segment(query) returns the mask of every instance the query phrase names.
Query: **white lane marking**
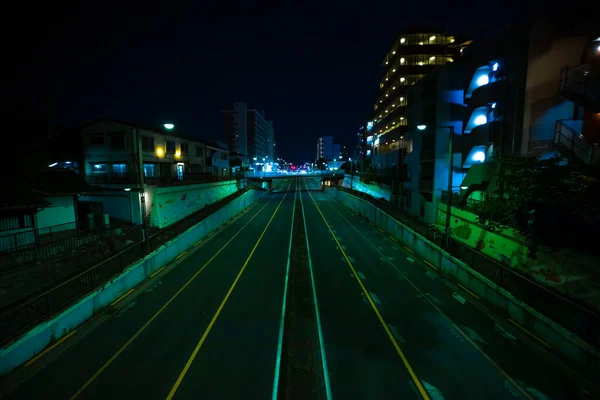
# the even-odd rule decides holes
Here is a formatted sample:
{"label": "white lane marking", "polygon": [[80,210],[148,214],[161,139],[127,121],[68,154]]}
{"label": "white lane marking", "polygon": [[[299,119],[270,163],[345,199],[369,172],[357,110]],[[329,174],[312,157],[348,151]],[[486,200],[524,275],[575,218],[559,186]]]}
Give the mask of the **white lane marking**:
{"label": "white lane marking", "polygon": [[472,341],[481,343],[487,345],[488,343],[476,332],[472,329],[466,326],[462,325],[460,327],[462,330]]}
{"label": "white lane marking", "polygon": [[462,304],[464,305],[466,303],[466,299],[459,295],[458,293],[454,292],[452,296],[458,301]]}
{"label": "white lane marking", "polygon": [[277,351],[272,394],[272,400],[277,400],[279,396],[278,394],[281,364],[284,334],[284,326],[286,311],[287,296],[291,259],[292,243],[293,235],[297,193],[298,193],[297,182],[296,183],[296,189],[294,193],[294,200],[291,218],[291,222],[290,235],[288,247],[288,253],[284,283],[284,288],[282,302],[282,306],[278,339]]}
{"label": "white lane marking", "polygon": [[495,323],[494,328],[495,332],[496,331],[502,336],[514,345],[516,345],[516,337],[509,332],[497,323]]}
{"label": "white lane marking", "polygon": [[357,274],[361,280],[366,280],[365,276],[362,272],[358,271],[357,272],[356,270]]}
{"label": "white lane marking", "polygon": [[[519,380],[514,381],[527,392],[533,399],[538,400],[552,400],[549,396],[530,386],[526,384]],[[512,396],[518,399],[524,399],[523,394],[515,388],[513,384],[512,384],[506,380],[504,382],[504,386],[509,392]]]}
{"label": "white lane marking", "polygon": [[397,341],[404,344],[407,344],[406,340],[402,337],[400,333],[396,327],[390,324],[388,324],[388,327]]}
{"label": "white lane marking", "polygon": [[431,272],[429,271],[427,271],[426,274],[426,276],[432,280],[438,279],[437,278],[437,276]]}
{"label": "white lane marking", "polygon": [[331,400],[332,398],[328,366],[323,335],[320,313],[319,311],[317,295],[310,250],[307,227],[302,195],[300,195],[300,199],[304,229],[307,251],[307,256],[311,281],[311,285],[313,294],[313,302],[315,309],[315,318],[317,326],[318,337],[319,341],[324,381],[327,400]]}
{"label": "white lane marking", "polygon": [[408,259],[406,260],[412,263],[413,263],[416,261],[410,257],[405,258]]}
{"label": "white lane marking", "polygon": [[369,294],[373,301],[378,304],[381,304],[381,302],[379,298],[375,293],[369,292]]}
{"label": "white lane marking", "polygon": [[442,392],[437,388],[425,381],[421,380],[421,382],[423,386],[428,393],[430,397],[430,399],[435,400],[444,400],[444,398]]}
{"label": "white lane marking", "polygon": [[429,293],[424,294],[429,298],[435,303],[439,305],[442,305],[442,303],[438,298],[434,296]]}
{"label": "white lane marking", "polygon": [[117,318],[121,316],[127,311],[133,307],[134,307],[137,302],[137,300],[133,300],[126,306],[121,309],[115,314],[115,318]]}

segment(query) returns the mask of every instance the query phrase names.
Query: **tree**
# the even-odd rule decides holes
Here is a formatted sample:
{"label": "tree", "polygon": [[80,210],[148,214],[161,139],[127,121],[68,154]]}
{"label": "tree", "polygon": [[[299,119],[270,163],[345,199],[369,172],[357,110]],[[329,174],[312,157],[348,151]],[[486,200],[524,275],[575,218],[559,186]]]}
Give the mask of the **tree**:
{"label": "tree", "polygon": [[533,256],[538,245],[557,246],[565,247],[565,244],[576,242],[581,235],[581,226],[574,222],[579,214],[590,208],[588,191],[595,183],[595,179],[581,173],[571,164],[565,165],[560,157],[543,160],[532,157],[501,157],[498,161],[503,170],[498,189],[490,194],[486,200],[474,206],[474,211],[478,218],[478,222],[482,224],[489,230],[495,232],[510,229],[519,234],[528,245]]}
{"label": "tree", "polygon": [[319,170],[323,170],[327,169],[327,161],[323,158],[321,157],[316,160],[316,168]]}

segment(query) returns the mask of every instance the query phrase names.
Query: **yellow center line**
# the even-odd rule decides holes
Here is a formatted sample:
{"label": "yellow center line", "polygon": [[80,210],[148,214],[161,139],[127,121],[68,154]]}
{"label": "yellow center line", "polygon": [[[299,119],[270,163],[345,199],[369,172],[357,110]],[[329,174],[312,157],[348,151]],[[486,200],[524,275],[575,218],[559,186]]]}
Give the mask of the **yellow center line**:
{"label": "yellow center line", "polygon": [[153,315],[131,338],[100,367],[68,400],[73,400],[77,398],[101,375],[103,371],[111,365],[141,334],[195,279],[222,251],[255,219],[267,206],[272,201],[270,200],[263,205],[258,212],[254,215],[218,250],[215,253],[192,277]]}
{"label": "yellow center line", "polygon": [[280,208],[288,192],[291,185],[291,180],[286,192],[276,208],[244,263],[239,272],[211,320],[200,339],[173,386],[166,399],[169,400],[173,398],[180,385],[205,341],[213,326],[234,289],[245,270],[273,220]]}
{"label": "yellow center line", "polygon": [[432,264],[426,260],[423,260],[424,263],[432,268],[437,271],[438,271],[438,268],[436,267]]}
{"label": "yellow center line", "polygon": [[414,254],[414,251],[406,246],[403,246],[403,248],[413,254]]}
{"label": "yellow center line", "polygon": [[156,271],[150,275],[150,278],[152,278],[159,273],[164,269],[166,268],[166,265],[160,268]]}
{"label": "yellow center line", "polygon": [[415,385],[422,398],[426,400],[430,400],[430,398],[406,357],[404,353],[398,344],[387,324],[371,297],[370,294],[360,279],[352,263],[333,232],[332,228],[326,220],[322,212],[310,192],[308,192],[315,206],[342,254],[347,264],[351,270],[356,281],[359,285],[372,308],[381,324],[382,327],[396,350]]}
{"label": "yellow center line", "polygon": [[110,306],[114,306],[134,291],[136,289],[131,289],[124,294],[111,303],[110,302]]}
{"label": "yellow center line", "polygon": [[457,286],[461,288],[471,295],[472,296],[477,299],[480,299],[480,297],[470,290],[459,283],[457,283]]}
{"label": "yellow center line", "polygon": [[[486,353],[458,326],[433,302],[429,300],[426,300],[434,309],[438,311],[441,316],[448,321],[450,325],[460,333],[464,338],[470,344],[486,359],[505,377],[507,381],[511,383],[526,399],[533,400],[530,394],[509,375]],[[423,298],[427,299],[427,297],[409,278],[406,274],[401,271],[390,261],[386,259],[386,262],[398,271],[403,276],[405,281],[411,285]],[[338,211],[334,209],[337,213],[349,223],[357,232],[361,236],[368,242],[372,242],[360,232],[357,227],[352,224]],[[383,253],[375,246],[373,246],[374,251],[378,252],[383,257]],[[355,277],[363,289],[363,292],[365,290],[361,280],[357,278],[355,273]],[[365,294],[373,306],[375,306],[366,292]],[[434,268],[434,266],[425,261],[428,264]]]}
{"label": "yellow center line", "polygon": [[203,240],[200,240],[194,244],[194,247],[196,247],[203,243]]}
{"label": "yellow center line", "polygon": [[550,349],[552,348],[552,346],[538,337],[522,326],[516,322],[511,319],[508,319],[508,321],[525,333],[546,347]]}
{"label": "yellow center line", "polygon": [[23,365],[26,367],[32,364],[46,354],[55,348],[74,334],[77,330],[75,329],[66,335],[49,347],[47,348],[39,354],[28,361]]}
{"label": "yellow center line", "polygon": [[183,252],[176,257],[176,260],[184,256],[187,252],[188,251],[185,251]]}

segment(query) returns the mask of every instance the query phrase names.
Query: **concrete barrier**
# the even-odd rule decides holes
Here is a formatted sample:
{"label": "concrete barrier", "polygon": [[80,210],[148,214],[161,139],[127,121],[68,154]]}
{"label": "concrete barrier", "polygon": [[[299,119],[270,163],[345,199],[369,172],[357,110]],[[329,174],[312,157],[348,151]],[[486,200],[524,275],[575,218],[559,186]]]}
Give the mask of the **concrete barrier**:
{"label": "concrete barrier", "polygon": [[335,199],[364,217],[411,249],[419,256],[437,268],[453,281],[460,284],[504,313],[506,317],[517,323],[549,344],[555,349],[581,366],[588,367],[600,368],[600,350],[531,307],[471,268],[463,262],[452,256],[419,234],[370,203],[343,191],[333,189],[328,191]]}
{"label": "concrete barrier", "polygon": [[210,233],[260,199],[265,196],[266,192],[250,190],[205,219],[170,241],[166,243],[144,258],[132,265],[128,269],[53,318],[38,325],[19,339],[0,350],[0,374],[4,374],[19,366],[45,349],[48,345],[64,336],[125,293],[139,284],[160,268],[176,259],[178,255],[187,250]]}

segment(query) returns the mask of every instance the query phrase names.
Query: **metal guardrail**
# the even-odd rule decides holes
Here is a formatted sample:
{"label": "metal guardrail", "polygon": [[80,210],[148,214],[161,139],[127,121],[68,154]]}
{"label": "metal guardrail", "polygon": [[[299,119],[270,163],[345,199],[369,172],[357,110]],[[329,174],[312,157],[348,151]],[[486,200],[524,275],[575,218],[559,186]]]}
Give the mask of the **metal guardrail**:
{"label": "metal guardrail", "polygon": [[[11,248],[10,247],[4,248],[0,252],[0,272],[25,264],[42,262],[59,254],[67,253],[79,247],[95,242],[100,237],[112,236],[116,228],[109,225],[100,225],[97,227],[69,235],[64,231],[65,235],[55,234],[51,237],[34,237],[32,241],[28,243],[24,242],[22,237],[17,234],[11,239],[19,241],[17,247]],[[3,239],[6,237],[0,237],[0,241],[4,246]]]}
{"label": "metal guardrail", "polygon": [[[239,179],[239,175],[235,174],[227,175],[216,175],[200,173],[185,173],[180,176],[175,175],[144,177],[145,184],[151,186],[161,186],[182,185],[196,183],[208,183],[235,180]],[[85,176],[85,181],[89,184],[99,185],[106,184],[122,184],[137,185],[139,181],[139,176],[135,173],[115,174],[107,173],[100,173],[96,174],[89,174]]]}
{"label": "metal guardrail", "polygon": [[[473,269],[524,302],[572,332],[593,346],[600,347],[600,315],[581,304],[547,288],[467,245],[461,242],[450,238],[448,252],[468,265]],[[342,187],[335,187],[357,197],[364,199],[441,247],[443,236],[423,224],[419,226],[397,209],[383,201],[375,198],[365,193],[359,192]]]}
{"label": "metal guardrail", "polygon": [[[0,345],[4,345],[42,321],[49,318],[69,305],[108,281],[144,256],[144,242],[137,242],[130,245],[123,250],[111,257],[90,268],[22,301],[8,306],[0,311]],[[204,219],[208,216],[253,188],[246,187],[225,198],[210,205],[149,237],[151,252],[162,245]]]}

